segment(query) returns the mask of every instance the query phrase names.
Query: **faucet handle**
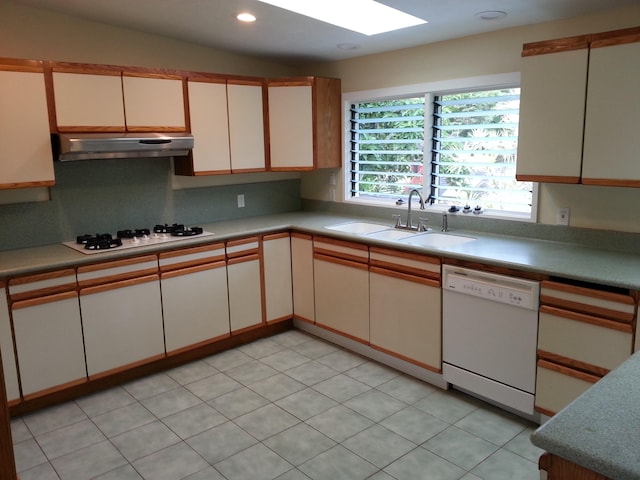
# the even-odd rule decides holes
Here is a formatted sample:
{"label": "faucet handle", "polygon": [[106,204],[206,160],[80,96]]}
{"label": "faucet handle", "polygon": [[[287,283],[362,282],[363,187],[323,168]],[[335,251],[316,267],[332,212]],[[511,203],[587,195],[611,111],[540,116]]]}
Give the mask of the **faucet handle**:
{"label": "faucet handle", "polygon": [[417,230],[420,232],[425,232],[430,230],[431,229],[427,226],[428,220],[428,219],[423,217],[419,217],[419,220]]}
{"label": "faucet handle", "polygon": [[401,228],[401,214],[393,214],[392,217],[396,219],[394,228]]}

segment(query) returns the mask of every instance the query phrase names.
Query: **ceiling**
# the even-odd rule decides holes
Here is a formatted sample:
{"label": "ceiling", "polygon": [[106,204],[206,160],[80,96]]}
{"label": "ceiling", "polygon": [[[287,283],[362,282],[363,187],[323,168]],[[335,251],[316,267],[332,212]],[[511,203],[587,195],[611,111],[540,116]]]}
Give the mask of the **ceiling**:
{"label": "ceiling", "polygon": [[[11,0],[15,3],[174,38],[237,53],[259,56],[289,64],[339,60],[388,51],[523,25],[531,24],[590,14],[640,4],[640,0],[377,0],[380,2],[424,19],[430,23],[397,31],[368,36],[337,27],[253,0]],[[496,20],[481,20],[476,14],[481,11],[506,11],[507,17]],[[242,24],[234,18],[241,11],[249,11],[258,17],[254,24]],[[352,49],[339,49],[338,44],[357,46]]]}

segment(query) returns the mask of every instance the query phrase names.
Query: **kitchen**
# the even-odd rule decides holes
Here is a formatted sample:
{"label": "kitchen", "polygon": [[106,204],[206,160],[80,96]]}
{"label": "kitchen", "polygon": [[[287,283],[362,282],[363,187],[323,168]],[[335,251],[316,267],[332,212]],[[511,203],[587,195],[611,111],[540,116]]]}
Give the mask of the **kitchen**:
{"label": "kitchen", "polygon": [[[444,79],[518,71],[522,44],[532,41],[635,26],[640,12],[635,8],[575,19],[525,27],[406,50],[403,55],[385,54],[346,61],[296,68],[256,59],[247,59],[175,41],[62,16],[8,3],[1,6],[2,20],[0,56],[18,58],[49,58],[62,61],[132,65],[230,73],[240,75],[258,75],[279,76],[311,73],[341,78],[344,92]],[[90,164],[56,165],[56,185],[50,202],[10,204],[2,207],[3,219],[13,227],[3,235],[3,250],[59,242],[96,229],[107,229],[124,217],[131,226],[177,220],[191,224],[295,211],[303,204],[316,204],[330,199],[330,171],[298,174],[281,173],[253,178],[240,185],[228,177],[214,180],[214,186],[174,189],[175,182],[188,182],[193,179],[173,179],[167,164],[144,161],[133,166],[118,164],[97,166]],[[555,225],[557,206],[571,206],[571,227],[619,232],[619,236],[640,233],[640,223],[630,219],[628,210],[619,206],[633,205],[638,195],[636,189],[543,184],[540,188],[539,222],[541,227]],[[16,192],[1,192],[4,204],[17,195],[49,195],[45,192]],[[236,197],[243,194],[247,200],[245,209],[237,209]],[[425,58],[442,68],[424,70]],[[86,211],[100,212],[100,219],[87,218]],[[42,225],[43,232],[37,236],[33,235],[33,225]],[[133,201],[144,208],[130,209]],[[57,38],[55,43],[42,40]]]}

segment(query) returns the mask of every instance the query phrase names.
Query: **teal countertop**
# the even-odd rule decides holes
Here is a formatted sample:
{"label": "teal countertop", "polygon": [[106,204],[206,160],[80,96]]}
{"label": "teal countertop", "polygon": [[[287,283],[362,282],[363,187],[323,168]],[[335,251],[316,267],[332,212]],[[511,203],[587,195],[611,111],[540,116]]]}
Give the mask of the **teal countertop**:
{"label": "teal countertop", "polygon": [[470,231],[454,230],[450,233],[477,237],[476,241],[448,248],[430,248],[403,244],[396,241],[377,240],[361,235],[345,233],[324,228],[329,225],[351,221],[368,221],[382,224],[392,227],[391,223],[376,219],[311,212],[295,212],[283,214],[269,215],[199,225],[215,235],[206,237],[194,237],[158,246],[141,246],[134,249],[105,251],[98,254],[86,255],[60,244],[4,251],[0,251],[0,279],[17,275],[74,266],[181,247],[190,246],[286,229],[292,229],[313,234],[320,234],[348,240],[365,242],[374,245],[401,248],[405,250],[505,267],[525,271],[624,288],[640,289],[640,255],[582,246],[568,243]]}
{"label": "teal countertop", "polygon": [[640,480],[640,456],[638,450],[640,443],[640,351],[607,375],[538,429],[531,437],[533,444],[558,456],[615,480]]}

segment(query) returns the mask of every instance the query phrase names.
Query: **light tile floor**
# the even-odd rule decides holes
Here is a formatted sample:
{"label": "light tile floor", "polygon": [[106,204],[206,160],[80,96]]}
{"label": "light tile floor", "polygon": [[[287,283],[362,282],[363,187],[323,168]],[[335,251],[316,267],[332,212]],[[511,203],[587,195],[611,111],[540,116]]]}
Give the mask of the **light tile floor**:
{"label": "light tile floor", "polygon": [[147,479],[232,480],[343,480],[373,479],[420,480],[476,479],[493,480],[538,480],[537,459],[541,452],[528,441],[535,425],[456,391],[444,391],[295,329],[170,370],[12,420],[15,457],[21,480]]}

